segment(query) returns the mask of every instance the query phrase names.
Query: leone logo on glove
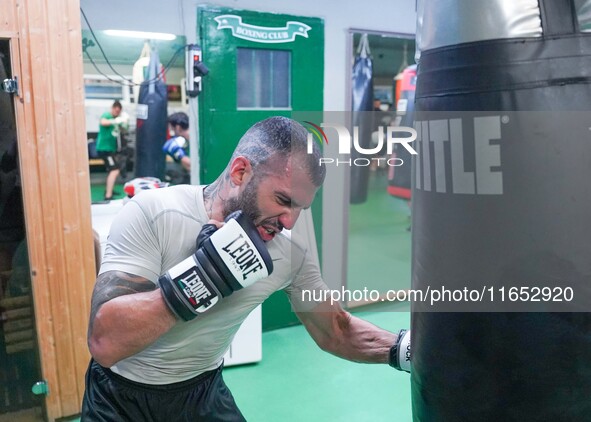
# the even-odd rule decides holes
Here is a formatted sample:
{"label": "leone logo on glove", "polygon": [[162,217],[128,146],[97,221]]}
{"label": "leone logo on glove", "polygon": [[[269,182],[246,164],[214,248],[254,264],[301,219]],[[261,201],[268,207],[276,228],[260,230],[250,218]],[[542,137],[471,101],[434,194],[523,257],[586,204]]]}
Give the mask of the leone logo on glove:
{"label": "leone logo on glove", "polygon": [[195,266],[195,262],[191,256],[180,264],[178,267],[184,267],[188,269],[173,276],[173,281],[196,312],[204,312],[217,303],[218,299],[218,295],[215,291],[199,273],[198,267]]}
{"label": "leone logo on glove", "polygon": [[204,283],[199,277],[196,270],[192,270],[182,275],[182,276],[176,281],[185,294],[190,303],[195,307],[198,303],[206,303],[212,300],[210,299],[216,296],[206,287]]}
{"label": "leone logo on glove", "polygon": [[216,249],[236,279],[245,287],[264,277],[268,276],[267,266],[263,264],[263,260],[253,242],[241,226],[236,220],[231,219],[225,225],[228,229],[216,231],[210,238]]}

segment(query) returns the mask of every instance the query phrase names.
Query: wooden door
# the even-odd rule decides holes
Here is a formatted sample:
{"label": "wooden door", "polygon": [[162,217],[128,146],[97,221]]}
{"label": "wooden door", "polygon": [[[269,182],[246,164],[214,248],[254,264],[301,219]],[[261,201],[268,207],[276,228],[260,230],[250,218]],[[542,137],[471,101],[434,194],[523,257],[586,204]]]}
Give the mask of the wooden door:
{"label": "wooden door", "polygon": [[10,40],[12,74],[18,78],[19,92],[12,95],[17,123],[17,134],[33,301],[40,361],[41,379],[47,383],[49,393],[45,397],[44,409],[46,420],[79,414],[84,387],[84,375],[89,359],[86,336],[90,297],[95,272],[91,227],[89,182],[85,124],[80,17],[80,3],[76,0],[0,0],[0,37]]}

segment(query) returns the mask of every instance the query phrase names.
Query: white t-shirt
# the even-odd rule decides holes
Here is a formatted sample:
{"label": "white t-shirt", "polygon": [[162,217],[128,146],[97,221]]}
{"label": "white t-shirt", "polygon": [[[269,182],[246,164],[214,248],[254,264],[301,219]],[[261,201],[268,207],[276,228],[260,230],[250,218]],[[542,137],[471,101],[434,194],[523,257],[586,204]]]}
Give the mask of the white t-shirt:
{"label": "white t-shirt", "polygon": [[[304,247],[293,242],[286,232],[278,235],[267,244],[274,266],[274,272],[268,277],[223,299],[210,310],[191,321],[179,321],[173,328],[144,350],[117,363],[111,370],[133,381],[150,384],[167,384],[186,380],[219,366],[236,332],[249,313],[274,292],[283,289],[287,293],[294,310],[300,312],[310,311],[317,303],[302,300],[301,290],[327,290],[317,264]],[[204,206],[202,186],[180,185],[167,188],[145,191],[133,198],[118,214],[111,227],[100,272],[121,271],[144,277],[156,284],[160,275],[195,252],[197,234],[209,219]]]}

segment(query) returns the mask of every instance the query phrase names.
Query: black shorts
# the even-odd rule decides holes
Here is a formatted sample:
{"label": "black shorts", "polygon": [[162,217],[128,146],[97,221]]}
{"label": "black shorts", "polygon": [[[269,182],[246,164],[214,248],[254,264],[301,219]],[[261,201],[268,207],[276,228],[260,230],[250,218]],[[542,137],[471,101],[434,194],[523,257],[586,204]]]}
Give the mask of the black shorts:
{"label": "black shorts", "polygon": [[82,407],[81,422],[109,421],[148,422],[204,421],[216,421],[241,422],[245,421],[222,377],[222,368],[206,372],[194,378],[178,383],[162,385],[148,385],[129,380],[119,375],[91,360],[86,376],[86,386]]}
{"label": "black shorts", "polygon": [[105,168],[107,172],[111,172],[112,170],[121,169],[121,158],[118,153],[114,152],[106,151],[97,151],[98,158],[102,158],[105,164]]}

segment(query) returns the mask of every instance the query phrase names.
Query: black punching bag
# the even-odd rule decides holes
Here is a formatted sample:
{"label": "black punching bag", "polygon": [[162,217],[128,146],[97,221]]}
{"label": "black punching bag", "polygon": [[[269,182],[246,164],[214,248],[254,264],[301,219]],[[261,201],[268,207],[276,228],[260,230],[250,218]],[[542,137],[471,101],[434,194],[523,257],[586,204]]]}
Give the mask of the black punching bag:
{"label": "black punching bag", "polygon": [[581,31],[586,1],[552,0],[488,0],[419,0],[417,42],[420,49],[416,92],[415,125],[418,135],[414,146],[419,154],[413,157],[413,288],[431,292],[427,300],[413,302],[412,325],[413,345],[412,402],[414,421],[590,421],[591,413],[591,255],[591,35]]}
{"label": "black punching bag", "polygon": [[[352,81],[352,101],[353,127],[358,129],[358,139],[359,145],[363,148],[369,148],[371,143],[371,136],[373,129],[373,116],[371,112],[373,109],[373,64],[370,55],[369,45],[366,33],[361,36],[360,42],[353,66]],[[369,162],[366,156],[360,153],[355,148],[351,148],[350,203],[354,204],[366,202],[367,196],[368,186],[369,180]],[[357,161],[362,165],[354,165],[353,163],[360,158],[364,159]],[[364,165],[367,161],[368,165]]]}
{"label": "black punching bag", "polygon": [[137,109],[136,153],[135,177],[150,177],[163,178],[165,169],[165,156],[162,151],[162,147],[167,137],[167,90],[161,75],[159,57],[157,51],[153,50],[150,56],[148,79],[141,84]]}

